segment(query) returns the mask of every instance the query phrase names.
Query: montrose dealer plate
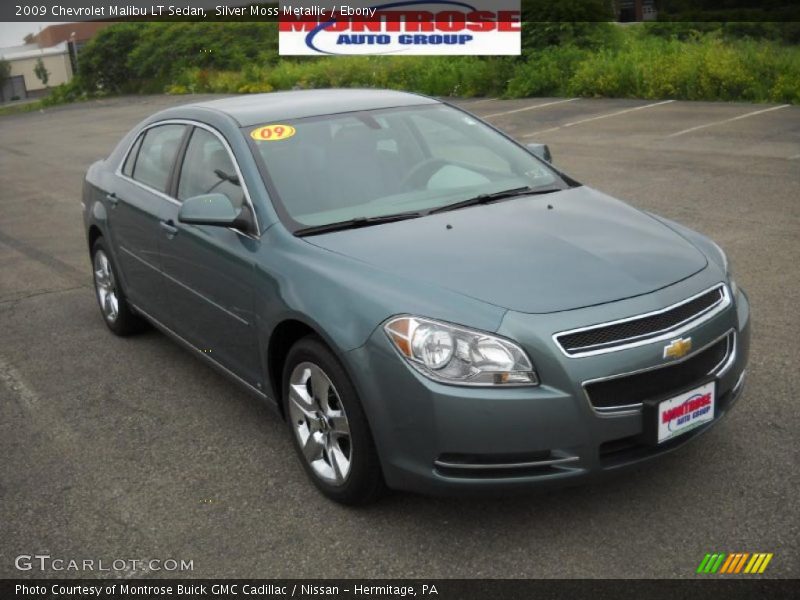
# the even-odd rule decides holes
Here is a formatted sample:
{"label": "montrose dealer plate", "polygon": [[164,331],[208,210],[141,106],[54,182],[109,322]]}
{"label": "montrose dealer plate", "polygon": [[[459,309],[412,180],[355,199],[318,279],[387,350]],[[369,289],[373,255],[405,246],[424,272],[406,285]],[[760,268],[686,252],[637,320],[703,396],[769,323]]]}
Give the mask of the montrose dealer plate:
{"label": "montrose dealer plate", "polygon": [[684,434],[697,427],[713,420],[715,413],[716,385],[713,380],[700,386],[660,402],[655,407],[656,411],[649,411],[651,419],[654,413],[657,420],[657,426],[653,428],[656,434],[655,442],[660,444]]}

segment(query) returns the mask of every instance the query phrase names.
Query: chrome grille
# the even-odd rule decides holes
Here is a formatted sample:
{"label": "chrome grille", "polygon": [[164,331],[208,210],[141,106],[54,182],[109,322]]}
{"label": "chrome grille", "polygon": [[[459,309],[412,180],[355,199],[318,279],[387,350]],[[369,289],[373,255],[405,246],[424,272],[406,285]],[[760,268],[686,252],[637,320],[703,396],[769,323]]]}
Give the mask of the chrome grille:
{"label": "chrome grille", "polygon": [[618,346],[622,346],[634,341],[648,340],[670,332],[710,314],[715,309],[726,304],[727,296],[723,284],[708,291],[660,311],[623,320],[561,333],[555,336],[556,341],[567,355],[574,356],[601,351],[612,351]]}
{"label": "chrome grille", "polygon": [[637,372],[584,383],[584,389],[594,409],[601,412],[638,408],[645,400],[657,397],[670,395],[695,384],[699,384],[706,378],[712,375],[718,375],[726,370],[735,356],[735,332],[730,332],[722,338],[678,362]]}

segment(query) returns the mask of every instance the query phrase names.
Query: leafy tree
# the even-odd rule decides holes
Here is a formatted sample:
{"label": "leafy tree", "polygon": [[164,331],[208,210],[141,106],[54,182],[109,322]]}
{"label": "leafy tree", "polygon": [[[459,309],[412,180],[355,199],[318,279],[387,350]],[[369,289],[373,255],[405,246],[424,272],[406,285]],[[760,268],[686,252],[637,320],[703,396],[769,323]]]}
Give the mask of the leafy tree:
{"label": "leafy tree", "polygon": [[39,57],[36,62],[34,69],[34,73],[46,88],[49,82],[50,72],[47,70],[41,57]]}
{"label": "leafy tree", "polygon": [[128,23],[120,23],[101,30],[83,48],[78,59],[78,70],[81,84],[84,90],[90,93],[101,91],[111,93],[130,91],[132,85],[130,71],[128,67],[128,57],[138,45],[142,29],[146,26],[152,26],[156,24]]}
{"label": "leafy tree", "polygon": [[560,0],[556,2],[549,0],[523,0],[521,4],[523,25],[522,32],[523,47],[526,51],[570,44],[588,48],[597,48],[613,44],[616,36],[616,28],[609,22],[614,20],[614,15],[611,9],[613,3],[606,0]]}
{"label": "leafy tree", "polygon": [[278,62],[277,24],[273,22],[149,22],[116,24],[102,30],[83,48],[79,58],[80,87],[88,93],[104,92],[112,93],[160,91],[187,69],[220,70],[240,70],[252,66],[261,67]]}

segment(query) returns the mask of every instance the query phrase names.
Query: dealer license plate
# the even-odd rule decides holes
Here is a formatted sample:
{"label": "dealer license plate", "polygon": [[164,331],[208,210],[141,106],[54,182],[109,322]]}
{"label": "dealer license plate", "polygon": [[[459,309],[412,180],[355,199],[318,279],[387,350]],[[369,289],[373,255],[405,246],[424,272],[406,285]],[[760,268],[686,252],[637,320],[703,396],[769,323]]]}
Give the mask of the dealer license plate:
{"label": "dealer license plate", "polygon": [[712,381],[701,386],[659,403],[656,411],[658,420],[657,433],[657,440],[659,444],[683,434],[703,424],[713,420],[715,413],[715,382]]}

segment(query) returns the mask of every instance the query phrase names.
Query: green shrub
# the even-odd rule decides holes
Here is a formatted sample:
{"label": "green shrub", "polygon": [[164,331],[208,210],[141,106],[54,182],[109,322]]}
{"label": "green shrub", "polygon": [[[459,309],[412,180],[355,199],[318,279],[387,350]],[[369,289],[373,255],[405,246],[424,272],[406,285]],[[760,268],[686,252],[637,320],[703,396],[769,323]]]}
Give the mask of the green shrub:
{"label": "green shrub", "polygon": [[[607,0],[565,0],[556,4],[542,0],[524,0],[524,15],[544,15],[552,21],[523,23],[524,51],[522,57],[372,56],[312,57],[278,57],[276,23],[127,23],[114,25],[100,32],[80,53],[79,78],[53,91],[46,102],[59,103],[91,95],[115,93],[253,93],[278,90],[336,87],[371,87],[400,89],[440,96],[499,96],[512,97],[565,95],[710,100],[800,102],[800,48],[783,43],[793,28],[773,23],[656,23],[625,26],[602,22]],[[771,39],[767,36],[777,31],[784,32]],[[574,22],[565,22],[565,15],[571,15]]]}
{"label": "green shrub", "polygon": [[57,86],[50,89],[48,95],[43,98],[39,101],[40,106],[45,107],[52,106],[84,100],[88,99],[88,95],[74,81]]}
{"label": "green shrub", "polygon": [[196,68],[187,69],[177,76],[174,82],[166,86],[165,91],[172,94],[189,93],[247,93],[279,90],[342,87],[374,87],[413,90],[432,95],[469,97],[479,95],[494,95],[502,93],[513,73],[514,61],[506,59],[484,59],[476,57],[395,57],[350,56],[301,61],[281,61],[273,67],[249,66],[239,71],[218,71]]}
{"label": "green shrub", "polygon": [[546,48],[568,45],[573,45],[584,48],[595,48],[616,44],[619,40],[619,28],[612,24],[613,16],[611,9],[612,3],[605,0],[560,0],[556,2],[549,0],[522,0],[522,43],[525,54]]}
{"label": "green shrub", "polygon": [[103,91],[109,93],[119,93],[136,89],[136,83],[131,81],[131,75],[128,65],[127,57],[135,50],[139,42],[143,27],[140,23],[123,23],[111,26],[98,32],[96,36],[89,41],[79,54],[78,64],[81,84],[85,91],[92,93]]}
{"label": "green shrub", "polygon": [[575,95],[652,98],[672,98],[698,100],[786,101],[786,98],[796,98],[800,84],[800,49],[780,47],[774,44],[745,41],[734,43],[726,42],[719,37],[708,35],[694,41],[665,40],[656,38],[642,39],[630,38],[621,48],[599,51],[590,55],[580,64],[571,78],[567,93]]}
{"label": "green shrub", "polygon": [[275,23],[249,22],[238,23],[166,22],[126,23],[116,24],[101,31],[83,48],[79,56],[79,70],[85,90],[91,93],[101,90],[113,93],[138,92],[159,92],[183,72],[193,68],[213,70],[238,70],[250,64],[263,65],[277,62],[277,28]]}
{"label": "green shrub", "polygon": [[526,62],[516,68],[506,90],[506,96],[514,98],[532,96],[555,96],[567,93],[567,85],[571,76],[577,69],[579,64],[587,58],[589,51],[572,46],[564,46],[544,49],[531,53]]}

